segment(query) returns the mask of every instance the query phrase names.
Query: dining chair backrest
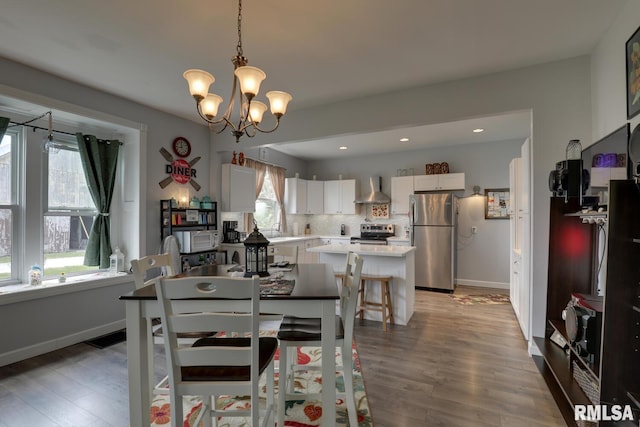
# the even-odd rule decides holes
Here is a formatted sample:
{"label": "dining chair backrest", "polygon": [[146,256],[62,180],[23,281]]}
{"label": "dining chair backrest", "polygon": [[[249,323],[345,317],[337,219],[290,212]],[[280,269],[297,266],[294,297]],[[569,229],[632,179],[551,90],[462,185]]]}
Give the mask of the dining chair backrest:
{"label": "dining chair backrest", "polygon": [[172,276],[176,273],[173,269],[170,254],[166,253],[162,254],[145,256],[131,261],[131,264],[136,290],[150,283],[150,278],[146,277],[149,270],[157,268],[163,269],[167,276]]}
{"label": "dining chair backrest", "polygon": [[293,264],[297,264],[298,260],[298,246],[274,245],[269,245],[268,248],[268,255],[274,257],[274,262],[281,261],[287,261]]}
{"label": "dining chair backrest", "polygon": [[[243,278],[213,276],[173,278],[160,277],[155,279],[156,292],[161,309],[161,320],[166,330],[165,349],[169,374],[169,386],[173,402],[185,395],[245,395],[258,396],[260,374],[259,369],[259,277]],[[177,340],[178,334],[206,330],[226,331],[228,337],[235,331],[241,337],[250,336],[238,344],[233,338],[211,338],[215,345],[208,344],[200,347],[197,342],[193,347],[179,346]],[[246,381],[233,381],[223,378],[205,381],[197,378],[193,371],[211,366],[230,370],[249,367],[249,374]],[[218,343],[228,341],[228,345]]]}
{"label": "dining chair backrest", "polygon": [[355,317],[358,295],[359,285],[363,262],[363,258],[359,255],[350,251],[347,255],[347,261],[344,275],[342,281],[342,286],[340,300],[340,316],[341,314],[344,330],[344,342],[350,346],[353,338],[353,329],[355,321]]}

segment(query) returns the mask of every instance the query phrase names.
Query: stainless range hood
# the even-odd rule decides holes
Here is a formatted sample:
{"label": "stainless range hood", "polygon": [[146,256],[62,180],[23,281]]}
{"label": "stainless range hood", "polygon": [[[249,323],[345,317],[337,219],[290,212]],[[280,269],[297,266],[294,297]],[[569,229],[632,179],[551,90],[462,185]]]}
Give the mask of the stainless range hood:
{"label": "stainless range hood", "polygon": [[387,204],[391,201],[390,197],[385,194],[381,191],[381,176],[374,176],[370,178],[370,193],[366,196],[355,201],[355,203],[364,204]]}

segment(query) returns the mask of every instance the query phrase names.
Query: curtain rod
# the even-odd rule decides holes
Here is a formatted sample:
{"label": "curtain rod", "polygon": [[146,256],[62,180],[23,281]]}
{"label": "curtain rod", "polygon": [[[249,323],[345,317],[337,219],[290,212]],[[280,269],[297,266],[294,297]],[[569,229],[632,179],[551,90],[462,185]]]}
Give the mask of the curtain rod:
{"label": "curtain rod", "polygon": [[[27,124],[29,123],[21,123],[10,121],[9,126],[7,127],[25,126],[33,129],[33,131],[40,130],[49,131],[49,129],[43,127]],[[64,134],[65,135],[76,136],[76,133],[74,133],[52,129],[51,130],[52,133]],[[98,141],[117,142],[121,145],[125,144],[122,141],[102,139],[98,138]]]}
{"label": "curtain rod", "polygon": [[276,164],[264,162],[265,161],[255,159],[250,157],[246,157],[246,158],[254,161],[254,162],[263,164],[269,166],[280,168],[286,170],[286,168]]}

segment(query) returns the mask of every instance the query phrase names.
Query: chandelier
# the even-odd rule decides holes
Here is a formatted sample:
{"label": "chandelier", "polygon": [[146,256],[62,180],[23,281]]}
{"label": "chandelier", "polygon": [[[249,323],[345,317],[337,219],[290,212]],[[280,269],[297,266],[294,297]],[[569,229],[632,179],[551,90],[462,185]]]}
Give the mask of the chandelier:
{"label": "chandelier", "polygon": [[[208,93],[209,87],[215,80],[213,75],[205,71],[197,69],[190,69],[184,72],[183,77],[188,81],[190,93],[196,101],[198,114],[208,123],[210,128],[217,125],[222,125],[215,133],[220,133],[230,126],[237,143],[245,133],[249,138],[255,136],[257,132],[269,133],[274,131],[278,128],[281,118],[286,112],[286,108],[292,97],[289,93],[278,91],[267,92],[266,96],[269,100],[271,112],[274,116],[276,121],[272,129],[268,130],[258,127],[267,108],[264,103],[254,99],[258,94],[262,82],[266,77],[266,73],[257,67],[248,66],[248,61],[243,55],[241,30],[242,16],[242,0],[238,0],[238,8],[237,29],[238,33],[237,54],[232,59],[234,70],[233,86],[229,103],[222,117],[216,118],[220,104],[223,102],[223,98],[213,93]],[[234,109],[236,93],[241,104],[237,123],[233,123],[232,113]]]}

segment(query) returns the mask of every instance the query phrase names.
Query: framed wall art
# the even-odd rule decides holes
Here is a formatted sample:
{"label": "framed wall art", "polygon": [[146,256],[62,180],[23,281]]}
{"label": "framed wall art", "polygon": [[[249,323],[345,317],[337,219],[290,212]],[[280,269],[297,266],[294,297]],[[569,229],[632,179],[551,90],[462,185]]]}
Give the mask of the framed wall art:
{"label": "framed wall art", "polygon": [[496,189],[485,189],[485,219],[509,219],[510,196],[510,192],[508,188],[498,188]]}
{"label": "framed wall art", "polygon": [[627,109],[627,119],[630,119],[640,112],[640,28],[638,28],[626,43],[626,79]]}

